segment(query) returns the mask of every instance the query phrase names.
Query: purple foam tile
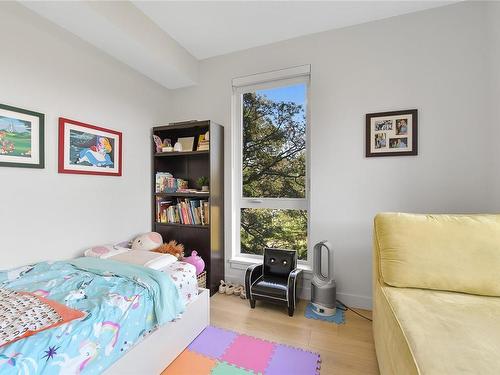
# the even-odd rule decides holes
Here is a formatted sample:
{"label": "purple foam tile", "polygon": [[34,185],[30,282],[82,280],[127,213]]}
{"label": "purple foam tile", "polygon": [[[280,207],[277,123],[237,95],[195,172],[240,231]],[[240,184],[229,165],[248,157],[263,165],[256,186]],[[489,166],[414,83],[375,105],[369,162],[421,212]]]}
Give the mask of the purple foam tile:
{"label": "purple foam tile", "polygon": [[278,344],[276,347],[274,354],[267,368],[264,373],[267,375],[281,375],[285,374],[292,375],[315,375],[318,373],[319,359],[320,359],[319,354],[310,352],[307,351]]}
{"label": "purple foam tile", "polygon": [[226,350],[238,335],[237,333],[209,326],[189,345],[188,349],[211,358],[220,360]]}

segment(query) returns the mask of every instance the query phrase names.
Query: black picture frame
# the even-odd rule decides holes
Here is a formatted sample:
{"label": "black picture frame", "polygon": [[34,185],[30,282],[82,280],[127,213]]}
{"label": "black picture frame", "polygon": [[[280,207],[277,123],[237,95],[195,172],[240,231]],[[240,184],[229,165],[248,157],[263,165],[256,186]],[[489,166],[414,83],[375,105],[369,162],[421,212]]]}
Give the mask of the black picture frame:
{"label": "black picture frame", "polygon": [[[403,110],[373,113],[366,114],[365,153],[366,157],[403,156],[413,156],[418,155],[418,109]],[[399,121],[404,122],[406,133],[398,133]],[[377,122],[377,118],[381,119],[380,124],[387,122],[387,128],[380,128],[376,131]],[[380,143],[375,137],[380,134]],[[411,118],[411,127],[407,125]]]}
{"label": "black picture frame", "polygon": [[[4,155],[9,155],[0,153],[0,167],[11,167],[32,168],[43,169],[45,166],[45,141],[44,136],[45,132],[44,125],[45,115],[41,113],[21,108],[10,106],[11,105],[0,104],[0,110],[7,111],[14,113],[36,117],[38,120],[37,130],[38,134],[38,162],[28,163],[30,162],[1,161],[1,156]],[[0,151],[3,146],[2,136],[0,134]],[[4,116],[0,114],[0,116]],[[0,132],[2,132],[1,128]]]}

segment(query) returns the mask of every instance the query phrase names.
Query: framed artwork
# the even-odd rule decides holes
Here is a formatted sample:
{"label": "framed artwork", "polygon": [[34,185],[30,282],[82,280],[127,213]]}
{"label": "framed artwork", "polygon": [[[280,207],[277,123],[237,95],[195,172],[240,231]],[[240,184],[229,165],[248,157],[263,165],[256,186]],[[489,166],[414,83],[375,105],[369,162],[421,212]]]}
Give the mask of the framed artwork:
{"label": "framed artwork", "polygon": [[372,113],[366,115],[366,157],[391,156],[418,155],[418,112],[416,108],[410,110],[396,111],[390,112]]}
{"label": "framed artwork", "polygon": [[44,114],[11,106],[0,104],[0,166],[13,167],[36,168],[44,168]]}
{"label": "framed artwork", "polygon": [[178,141],[181,145],[182,147],[182,151],[193,151],[195,137],[184,137],[182,138],[178,138],[177,142]]}
{"label": "framed artwork", "polygon": [[122,133],[112,130],[64,118],[59,118],[59,173],[84,174],[115,176],[122,176]]}

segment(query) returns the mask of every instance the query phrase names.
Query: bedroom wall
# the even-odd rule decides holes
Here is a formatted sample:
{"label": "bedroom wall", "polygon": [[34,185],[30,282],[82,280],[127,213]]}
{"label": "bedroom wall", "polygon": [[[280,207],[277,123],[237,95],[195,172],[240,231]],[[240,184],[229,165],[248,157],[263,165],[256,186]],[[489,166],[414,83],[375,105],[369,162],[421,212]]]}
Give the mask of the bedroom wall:
{"label": "bedroom wall", "polygon": [[[0,269],[46,259],[61,259],[76,256],[86,247],[126,239],[137,233],[150,230],[150,127],[169,120],[169,94],[167,90],[68,33],[46,21],[18,4],[2,2],[0,6],[0,38],[2,49],[0,60],[0,103],[38,111],[46,114],[46,166],[43,170],[0,167]],[[57,174],[57,120],[61,116],[117,130],[123,132],[123,177],[112,177]]]}
{"label": "bedroom wall", "polygon": [[[485,3],[466,2],[454,5],[290,40],[202,61],[200,68],[200,84],[196,87],[173,91],[172,102],[173,120],[201,119],[209,118],[226,126],[226,220],[230,216],[231,146],[231,78],[305,64],[312,64],[310,93],[311,123],[311,230],[309,240],[311,245],[322,239],[328,239],[334,244],[339,297],[354,306],[371,307],[371,253],[372,221],[375,214],[382,211],[429,212],[488,212],[494,209],[491,204],[493,181],[487,163],[490,153],[490,142],[487,87],[489,74],[486,68]],[[364,158],[364,117],[366,113],[410,108],[419,108],[419,155],[415,157]],[[228,279],[241,280],[244,273],[239,265],[226,263]],[[226,222],[226,255],[230,258],[229,226]]]}
{"label": "bedroom wall", "polygon": [[500,105],[499,105],[500,91],[500,2],[489,1],[487,5],[488,44],[489,48],[486,50],[489,54],[489,73],[491,77],[489,87],[490,91],[489,100],[490,98],[491,121],[489,122],[490,128],[490,134],[493,134],[494,145],[490,149],[490,156],[488,164],[495,182],[491,187],[493,196],[491,201],[496,210],[500,212],[500,175],[498,172],[500,168],[500,160],[498,157],[498,141],[500,138]]}

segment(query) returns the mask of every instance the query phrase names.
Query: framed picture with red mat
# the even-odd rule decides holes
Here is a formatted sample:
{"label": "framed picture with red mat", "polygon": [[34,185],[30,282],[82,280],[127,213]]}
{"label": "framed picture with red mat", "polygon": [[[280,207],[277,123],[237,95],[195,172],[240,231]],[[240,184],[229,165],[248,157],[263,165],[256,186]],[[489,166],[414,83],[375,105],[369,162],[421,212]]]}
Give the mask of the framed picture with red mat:
{"label": "framed picture with red mat", "polygon": [[72,120],[65,118],[59,118],[59,153],[58,157],[59,163],[58,173],[99,175],[112,176],[122,176],[122,133],[117,131]]}

